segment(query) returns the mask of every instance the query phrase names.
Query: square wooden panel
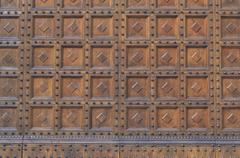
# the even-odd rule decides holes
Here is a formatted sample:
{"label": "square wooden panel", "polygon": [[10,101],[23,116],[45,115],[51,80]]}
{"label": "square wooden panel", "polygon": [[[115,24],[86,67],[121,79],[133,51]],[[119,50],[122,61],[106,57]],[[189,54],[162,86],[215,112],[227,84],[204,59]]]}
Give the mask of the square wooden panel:
{"label": "square wooden panel", "polygon": [[222,110],[222,117],[221,115],[222,121],[222,129],[225,130],[232,130],[230,129],[240,130],[240,108],[238,107],[223,107]]}
{"label": "square wooden panel", "polygon": [[209,112],[207,107],[188,107],[187,110],[187,129],[190,130],[202,130],[200,129],[205,130],[207,130],[209,127],[209,120],[210,120],[209,116]]}
{"label": "square wooden panel", "polygon": [[62,0],[63,2],[63,7],[68,9],[75,8],[82,9],[83,7],[83,0]]}
{"label": "square wooden panel", "polygon": [[17,47],[0,47],[0,69],[17,69],[19,65],[20,60],[18,59],[20,59],[20,55],[19,51]]}
{"label": "square wooden panel", "polygon": [[179,21],[177,16],[167,16],[161,17],[163,16],[158,16],[157,19],[157,28],[156,32],[157,38],[168,39],[178,39],[179,37]]}
{"label": "square wooden panel", "polygon": [[114,0],[91,0],[90,4],[91,2],[91,7],[94,8],[111,8],[113,6],[114,2]]}
{"label": "square wooden panel", "polygon": [[208,99],[209,95],[209,84],[208,77],[194,77],[192,76],[190,77],[191,76],[187,77],[187,83],[186,81],[187,87],[187,99]]}
{"label": "square wooden panel", "polygon": [[227,39],[239,40],[240,32],[240,26],[239,28],[240,22],[240,17],[236,17],[237,16],[233,17],[221,17],[221,34],[222,38]]}
{"label": "square wooden panel", "polygon": [[101,130],[105,131],[113,130],[114,126],[114,111],[112,107],[91,107],[91,113],[89,117],[90,117],[90,129],[93,130]]}
{"label": "square wooden panel", "polygon": [[157,8],[166,8],[177,9],[178,8],[179,0],[156,0],[156,4]]}
{"label": "square wooden panel", "polygon": [[79,46],[63,46],[62,49],[62,53],[61,62],[62,68],[67,69],[83,69],[84,67],[84,63],[85,55],[83,47]]}
{"label": "square wooden panel", "polygon": [[19,0],[3,0],[1,1],[0,2],[0,7],[6,9],[17,9],[19,6]]}
{"label": "square wooden panel", "polygon": [[142,76],[132,76],[130,77],[131,76],[127,77],[127,81],[126,85],[127,91],[126,90],[127,98],[128,99],[148,99],[150,95],[150,85],[148,77]]}
{"label": "square wooden panel", "polygon": [[56,30],[54,18],[53,16],[41,16],[39,17],[34,17],[33,20],[33,28],[32,26],[33,33],[33,37],[36,38],[53,38],[55,35],[55,28]]}
{"label": "square wooden panel", "polygon": [[63,38],[83,38],[84,34],[84,18],[82,17],[63,17]]}
{"label": "square wooden panel", "polygon": [[240,98],[240,78],[238,77],[223,77],[222,80],[222,89],[221,87],[222,94],[222,98],[227,100],[231,100],[235,99],[239,100]]}
{"label": "square wooden panel", "polygon": [[180,111],[178,107],[157,107],[156,110],[156,126],[158,130],[178,130],[180,126]]}
{"label": "square wooden panel", "polygon": [[207,39],[208,35],[208,19],[207,17],[197,16],[187,16],[186,19],[186,28],[185,26],[186,36],[187,38],[196,39]]}
{"label": "square wooden panel", "polygon": [[84,91],[85,87],[84,82],[84,78],[81,76],[63,76],[61,82],[61,95],[63,99],[83,99],[84,95]]}
{"label": "square wooden panel", "polygon": [[221,0],[221,7],[224,9],[232,10],[235,9],[239,9],[240,7],[240,1],[236,0]]}
{"label": "square wooden panel", "polygon": [[127,117],[126,124],[127,130],[149,130],[150,124],[149,108],[147,107],[127,107],[127,114],[126,112]]}
{"label": "square wooden panel", "polygon": [[55,87],[54,82],[52,77],[32,77],[32,97],[35,98],[43,98],[41,99],[48,98],[53,98],[54,96],[54,91]]}
{"label": "square wooden panel", "polygon": [[16,130],[17,129],[18,113],[17,108],[15,107],[1,107],[0,110],[0,130],[3,129],[3,130],[7,128],[8,129]]}
{"label": "square wooden panel", "polygon": [[13,98],[15,101],[18,97],[19,87],[18,82],[18,78],[16,77],[0,77],[0,100],[12,100]]}
{"label": "square wooden panel", "polygon": [[231,47],[222,47],[221,50],[221,64],[222,68],[227,68],[231,69],[229,68],[239,69],[240,67],[240,47],[233,46]]}
{"label": "square wooden panel", "polygon": [[157,93],[156,92],[157,96],[157,99],[170,99],[170,100],[174,99],[178,99],[179,95],[179,88],[180,90],[179,84],[179,80],[177,76],[160,76],[162,77],[157,77],[157,83],[156,87]]}
{"label": "square wooden panel", "polygon": [[33,68],[37,68],[46,67],[54,68],[55,64],[55,51],[53,46],[34,46],[32,51],[33,53],[33,65],[32,63]]}
{"label": "square wooden panel", "polygon": [[54,127],[54,112],[52,107],[32,107],[31,110],[31,114],[30,118],[31,124],[31,130],[52,130]]}
{"label": "square wooden panel", "polygon": [[208,52],[208,48],[203,46],[204,47],[198,46],[187,46],[186,49],[186,54],[187,52],[186,59],[186,67],[189,68],[207,68],[208,66],[209,59]]}
{"label": "square wooden panel", "polygon": [[128,8],[132,9],[137,8],[135,9],[142,8],[148,8],[150,4],[150,1],[148,0],[126,0],[127,4],[126,2]]}
{"label": "square wooden panel", "polygon": [[19,21],[18,17],[0,17],[0,37],[3,38],[19,38]]}
{"label": "square wooden panel", "polygon": [[113,46],[108,46],[101,45],[97,46],[92,46],[91,49],[91,67],[94,69],[113,69],[114,63],[114,51]]}
{"label": "square wooden panel", "polygon": [[130,46],[130,45],[126,47],[126,64],[127,68],[132,69],[149,69],[150,67],[150,58],[149,47],[147,46],[142,46],[138,45]]}
{"label": "square wooden panel", "polygon": [[126,33],[127,38],[136,39],[140,39],[149,38],[150,33],[149,22],[149,17],[145,16],[127,16],[126,25],[127,28],[126,29],[127,32]]}
{"label": "square wooden panel", "polygon": [[92,28],[91,30],[92,38],[112,38],[113,36],[114,31],[113,18],[112,16],[93,16],[91,22],[91,28]]}
{"label": "square wooden panel", "polygon": [[179,56],[179,50],[177,46],[157,46],[157,53],[156,57],[157,68],[164,69],[177,69],[179,64],[179,60],[178,62]]}
{"label": "square wooden panel", "polygon": [[114,80],[113,76],[92,76],[91,79],[90,89],[91,95],[91,99],[103,99],[112,100],[114,98],[115,92]]}
{"label": "square wooden panel", "polygon": [[54,8],[55,6],[55,0],[32,0],[33,2],[34,9],[35,8],[39,8],[43,9],[44,8]]}
{"label": "square wooden panel", "polygon": [[207,8],[208,6],[208,0],[185,0],[185,2],[186,8],[191,9],[198,9]]}
{"label": "square wooden panel", "polygon": [[61,118],[61,124],[60,126],[61,130],[81,130],[83,129],[84,117],[84,112],[82,107],[61,107],[60,120]]}

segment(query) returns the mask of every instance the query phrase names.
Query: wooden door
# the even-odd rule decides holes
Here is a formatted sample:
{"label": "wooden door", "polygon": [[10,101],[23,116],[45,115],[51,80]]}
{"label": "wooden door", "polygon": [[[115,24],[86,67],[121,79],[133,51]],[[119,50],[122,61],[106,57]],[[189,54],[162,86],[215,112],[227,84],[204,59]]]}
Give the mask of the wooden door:
{"label": "wooden door", "polygon": [[240,93],[240,0],[235,0],[0,0],[0,7],[0,147],[0,157],[45,158],[56,158],[60,157],[71,158],[137,158],[192,158],[235,157],[240,156]]}

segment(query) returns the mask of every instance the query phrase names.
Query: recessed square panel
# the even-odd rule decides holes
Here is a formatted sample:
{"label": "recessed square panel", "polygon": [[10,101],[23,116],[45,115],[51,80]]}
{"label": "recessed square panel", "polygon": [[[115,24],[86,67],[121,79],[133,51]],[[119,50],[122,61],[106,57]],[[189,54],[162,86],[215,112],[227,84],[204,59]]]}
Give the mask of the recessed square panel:
{"label": "recessed square panel", "polygon": [[68,69],[83,69],[84,65],[84,60],[85,58],[84,53],[84,49],[82,47],[76,46],[64,46],[62,49],[62,54],[61,63],[63,68]]}
{"label": "recessed square panel", "polygon": [[82,9],[83,7],[83,0],[63,0],[63,7],[66,8],[75,8]]}
{"label": "recessed square panel", "polygon": [[127,126],[127,130],[149,130],[150,121],[149,118],[150,118],[149,113],[149,109],[146,107],[128,107],[127,110],[127,118],[126,122]]}
{"label": "recessed square panel", "polygon": [[94,99],[113,99],[114,95],[114,80],[112,76],[92,76],[91,79],[91,86],[90,84],[91,92],[91,98]]}
{"label": "recessed square panel", "polygon": [[100,46],[92,46],[91,51],[91,67],[94,69],[109,69],[113,68],[114,64],[114,50],[112,46],[106,46],[102,45]]}
{"label": "recessed square panel", "polygon": [[92,17],[91,25],[92,27],[91,32],[92,30],[92,37],[95,38],[112,38],[113,36],[114,25],[113,24],[113,17],[105,16],[96,16]]}
{"label": "recessed square panel", "polygon": [[127,99],[147,99],[150,95],[150,85],[148,77],[142,76],[135,76],[133,77],[127,77],[127,85],[126,83],[127,91]]}
{"label": "recessed square panel", "polygon": [[54,128],[54,112],[52,108],[53,107],[32,107],[31,112],[31,117],[30,115],[31,121],[31,126],[32,130],[50,130]]}
{"label": "recessed square panel", "polygon": [[126,55],[127,59],[126,64],[127,64],[127,68],[132,69],[148,69],[150,66],[150,57],[149,50],[148,46],[139,46],[135,45],[137,46],[127,46]]}
{"label": "recessed square panel", "polygon": [[186,6],[186,8],[190,9],[207,8],[208,4],[208,0],[185,0]]}
{"label": "recessed square panel", "polygon": [[227,129],[231,130],[232,129],[236,129],[240,130],[240,108],[238,107],[226,107],[222,108],[222,126],[223,130],[227,130]]}
{"label": "recessed square panel", "polygon": [[36,46],[38,47],[33,47],[33,66],[34,68],[49,67],[53,68],[55,65],[55,52],[54,47],[50,46]]}
{"label": "recessed square panel", "polygon": [[188,68],[207,68],[208,64],[208,48],[206,47],[199,47],[191,46],[190,48],[190,46],[186,48],[187,54],[186,59],[187,57],[186,62],[187,69]]}
{"label": "recessed square panel", "polygon": [[236,47],[235,46],[231,47],[222,47],[221,50],[221,60],[222,68],[230,68],[239,69],[240,67],[240,47]]}
{"label": "recessed square panel", "polygon": [[17,47],[0,47],[0,69],[17,69],[19,65],[20,60],[19,59],[20,56],[19,51]]}
{"label": "recessed square panel", "polygon": [[223,9],[234,10],[232,9],[236,10],[240,8],[240,1],[236,0],[221,0],[221,6]]}
{"label": "recessed square panel", "polygon": [[157,86],[156,84],[157,92],[157,99],[177,99],[179,96],[179,82],[178,77],[174,76],[160,76],[162,77],[157,77]]}
{"label": "recessed square panel", "polygon": [[239,28],[240,22],[240,17],[222,17],[221,20],[221,34],[222,38],[226,39],[239,40],[240,32],[240,26]]}
{"label": "recessed square panel", "polygon": [[128,16],[127,19],[127,27],[126,31],[127,38],[138,39],[150,38],[149,37],[150,33],[149,28],[149,18],[145,16]]}
{"label": "recessed square panel", "polygon": [[62,77],[61,87],[62,97],[64,99],[82,99],[84,96],[84,87],[85,89],[84,80],[82,76],[79,77],[77,76],[70,77],[72,76],[66,76]]}
{"label": "recessed square panel", "polygon": [[92,107],[91,110],[90,120],[91,126],[89,127],[93,130],[109,130],[113,130],[114,124],[114,112],[112,107]]}
{"label": "recessed square panel", "polygon": [[186,28],[185,26],[186,36],[187,38],[196,39],[206,39],[208,36],[208,21],[207,17],[193,17],[189,16],[191,17],[186,17]]}
{"label": "recessed square panel", "polygon": [[54,82],[52,77],[33,77],[32,80],[32,97],[35,98],[52,98],[54,94]]}
{"label": "recessed square panel", "polygon": [[3,0],[1,1],[0,2],[0,7],[3,9],[15,9],[19,7],[19,0]]}
{"label": "recessed square panel", "polygon": [[157,62],[157,68],[166,69],[166,68],[169,69],[176,69],[178,66],[179,61],[178,60],[179,55],[179,51],[178,47],[174,46],[170,46],[168,47],[164,46],[161,46],[157,47],[157,56],[156,60],[157,58],[156,64]]}
{"label": "recessed square panel", "polygon": [[14,107],[1,107],[0,110],[0,130],[3,129],[7,128],[10,129],[15,129],[16,131],[17,127],[17,123],[18,117],[17,119],[18,114],[17,109]]}
{"label": "recessed square panel", "polygon": [[222,80],[222,89],[221,87],[222,93],[222,98],[225,99],[230,100],[235,99],[239,100],[240,98],[240,78],[238,77],[223,77]]}
{"label": "recessed square panel", "polygon": [[91,2],[91,7],[94,8],[109,8],[113,6],[114,0],[91,0],[90,4]]}
{"label": "recessed square panel", "polygon": [[66,38],[83,38],[84,34],[84,21],[83,17],[64,17],[63,20],[63,37]]}
{"label": "recessed square panel", "polygon": [[148,0],[126,0],[127,2],[127,7],[132,9],[137,8],[135,9],[140,8],[148,8],[150,3],[150,1]]}
{"label": "recessed square panel", "polygon": [[33,37],[36,38],[53,38],[55,35],[55,28],[56,30],[55,24],[54,17],[48,16],[44,17],[34,17],[33,20]]}
{"label": "recessed square panel", "polygon": [[190,76],[192,77],[187,77],[187,98],[190,99],[207,99],[209,96],[209,88],[208,77],[194,77]]}
{"label": "recessed square panel", "polygon": [[0,100],[8,100],[15,99],[13,100],[17,99],[19,90],[18,79],[14,77],[0,77]]}
{"label": "recessed square panel", "polygon": [[157,17],[157,38],[168,39],[177,39],[179,36],[179,22],[178,17],[172,16],[174,17],[169,17],[163,16],[165,17]]}
{"label": "recessed square panel", "polygon": [[178,8],[178,5],[179,1],[177,0],[156,0],[157,8]]}
{"label": "recessed square panel", "polygon": [[209,128],[209,112],[207,107],[195,108],[189,108],[191,107],[187,108],[187,129],[197,129],[195,130],[200,129],[198,130],[203,129],[203,130]]}
{"label": "recessed square panel", "polygon": [[36,8],[42,8],[40,9],[47,8],[54,8],[55,6],[55,0],[33,0],[33,6]]}
{"label": "recessed square panel", "polygon": [[180,126],[180,112],[179,108],[175,107],[158,107],[156,113],[156,121],[157,129],[162,130],[177,130]]}
{"label": "recessed square panel", "polygon": [[79,130],[83,128],[84,118],[84,113],[82,107],[61,107],[61,129],[64,130],[72,130],[74,129]]}
{"label": "recessed square panel", "polygon": [[3,38],[18,38],[19,36],[19,21],[18,17],[0,17],[0,37]]}

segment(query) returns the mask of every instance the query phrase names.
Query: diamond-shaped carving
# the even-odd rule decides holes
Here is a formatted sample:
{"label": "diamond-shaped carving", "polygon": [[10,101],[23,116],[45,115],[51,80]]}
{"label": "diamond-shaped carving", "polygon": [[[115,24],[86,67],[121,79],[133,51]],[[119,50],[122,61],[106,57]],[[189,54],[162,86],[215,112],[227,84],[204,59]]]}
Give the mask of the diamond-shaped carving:
{"label": "diamond-shaped carving", "polygon": [[41,126],[47,126],[48,124],[48,120],[47,113],[41,112],[41,113],[37,115],[37,117],[40,121],[41,122]]}
{"label": "diamond-shaped carving", "polygon": [[237,61],[238,57],[237,59],[237,56],[232,53],[231,53],[227,56],[227,60],[232,63],[235,63],[233,62]]}
{"label": "diamond-shaped carving", "polygon": [[97,58],[102,64],[106,64],[108,58],[107,57],[103,52],[101,52],[97,54]]}
{"label": "diamond-shaped carving", "polygon": [[163,123],[170,123],[172,121],[172,117],[171,116],[168,112],[164,114],[161,119],[165,122]]}
{"label": "diamond-shaped carving", "polygon": [[48,89],[48,83],[44,81],[41,81],[39,85],[39,89],[41,93],[43,93],[47,91]]}
{"label": "diamond-shaped carving", "polygon": [[73,123],[77,120],[77,116],[76,113],[71,111],[71,112],[68,113],[66,117],[69,122]]}
{"label": "diamond-shaped carving", "polygon": [[101,82],[97,85],[96,89],[97,88],[101,93],[105,94],[107,91],[108,88],[106,84],[107,83]]}
{"label": "diamond-shaped carving", "polygon": [[226,30],[230,33],[234,33],[232,32],[236,31],[237,27],[238,26],[232,23],[230,23],[226,26]]}
{"label": "diamond-shaped carving", "polygon": [[135,112],[133,116],[132,114],[131,121],[132,119],[135,123],[140,124],[143,120],[143,116],[138,112],[136,112],[136,114]]}
{"label": "diamond-shaped carving", "polygon": [[98,126],[105,122],[107,118],[107,112],[103,112],[99,113],[96,117],[97,124]]}
{"label": "diamond-shaped carving", "polygon": [[2,58],[2,62],[4,65],[15,64],[15,60],[14,57],[13,59],[11,55],[7,54]]}
{"label": "diamond-shaped carving", "polygon": [[141,23],[137,22],[132,25],[132,29],[137,32],[139,32],[143,29],[143,25]]}
{"label": "diamond-shaped carving", "polygon": [[7,95],[11,93],[13,90],[13,88],[11,84],[7,81],[2,87],[3,91],[3,93]]}
{"label": "diamond-shaped carving", "polygon": [[231,83],[227,86],[227,90],[232,94],[235,96],[239,96],[240,95],[240,91],[237,89],[239,88],[233,85],[235,84]]}
{"label": "diamond-shaped carving", "polygon": [[168,93],[173,89],[169,82],[165,82],[163,83],[161,88],[167,93]]}
{"label": "diamond-shaped carving", "polygon": [[70,83],[69,83],[67,87],[70,89],[71,89],[71,94],[73,94],[79,90],[80,88],[80,84],[76,82],[72,82]]}
{"label": "diamond-shaped carving", "polygon": [[101,24],[97,25],[97,29],[101,32],[103,33],[104,32],[107,30],[107,25],[104,23],[99,23]]}
{"label": "diamond-shaped carving", "polygon": [[11,117],[10,113],[6,112],[4,112],[1,116],[1,120],[5,123],[7,123],[11,121]]}
{"label": "diamond-shaped carving", "polygon": [[193,60],[197,63],[202,59],[200,52],[196,52],[198,51],[194,52],[192,56],[191,56]]}
{"label": "diamond-shaped carving", "polygon": [[198,33],[201,29],[202,28],[200,24],[198,22],[194,22],[191,27],[192,30],[196,33]]}
{"label": "diamond-shaped carving", "polygon": [[71,62],[75,62],[79,57],[77,54],[77,53],[71,51],[70,53],[69,51],[69,55],[67,57]]}
{"label": "diamond-shaped carving", "polygon": [[144,56],[142,52],[136,52],[132,57],[130,61],[130,65],[136,65],[140,62],[141,62],[142,59],[143,61]]}
{"label": "diamond-shaped carving", "polygon": [[199,93],[202,89],[201,85],[196,82],[192,84],[194,85],[191,86],[191,88],[195,93]]}
{"label": "diamond-shaped carving", "polygon": [[40,24],[38,28],[40,28],[38,29],[44,33],[45,33],[45,32],[50,30],[50,28],[47,22],[44,22]]}
{"label": "diamond-shaped carving", "polygon": [[173,27],[170,25],[168,21],[162,25],[162,29],[167,33],[171,31]]}
{"label": "diamond-shaped carving", "polygon": [[142,93],[143,89],[143,87],[137,82],[133,82],[133,83],[131,87],[135,92],[139,94]]}
{"label": "diamond-shaped carving", "polygon": [[191,119],[194,121],[192,122],[199,123],[202,121],[202,117],[201,114],[200,114],[197,112],[196,112],[192,115]]}
{"label": "diamond-shaped carving", "polygon": [[48,57],[47,53],[43,52],[41,52],[41,53],[38,57],[41,62],[44,63],[48,60]]}
{"label": "diamond-shaped carving", "polygon": [[169,63],[172,59],[171,55],[167,52],[165,52],[161,57],[161,61],[165,63]]}
{"label": "diamond-shaped carving", "polygon": [[231,112],[227,118],[227,121],[231,123],[232,124],[236,123],[238,119],[237,120],[237,116],[236,116],[232,113]]}
{"label": "diamond-shaped carving", "polygon": [[8,22],[4,27],[4,29],[7,33],[11,33],[15,28],[12,24]]}
{"label": "diamond-shaped carving", "polygon": [[68,26],[68,29],[73,32],[74,32],[79,28],[76,20],[73,20],[72,23],[71,22]]}

